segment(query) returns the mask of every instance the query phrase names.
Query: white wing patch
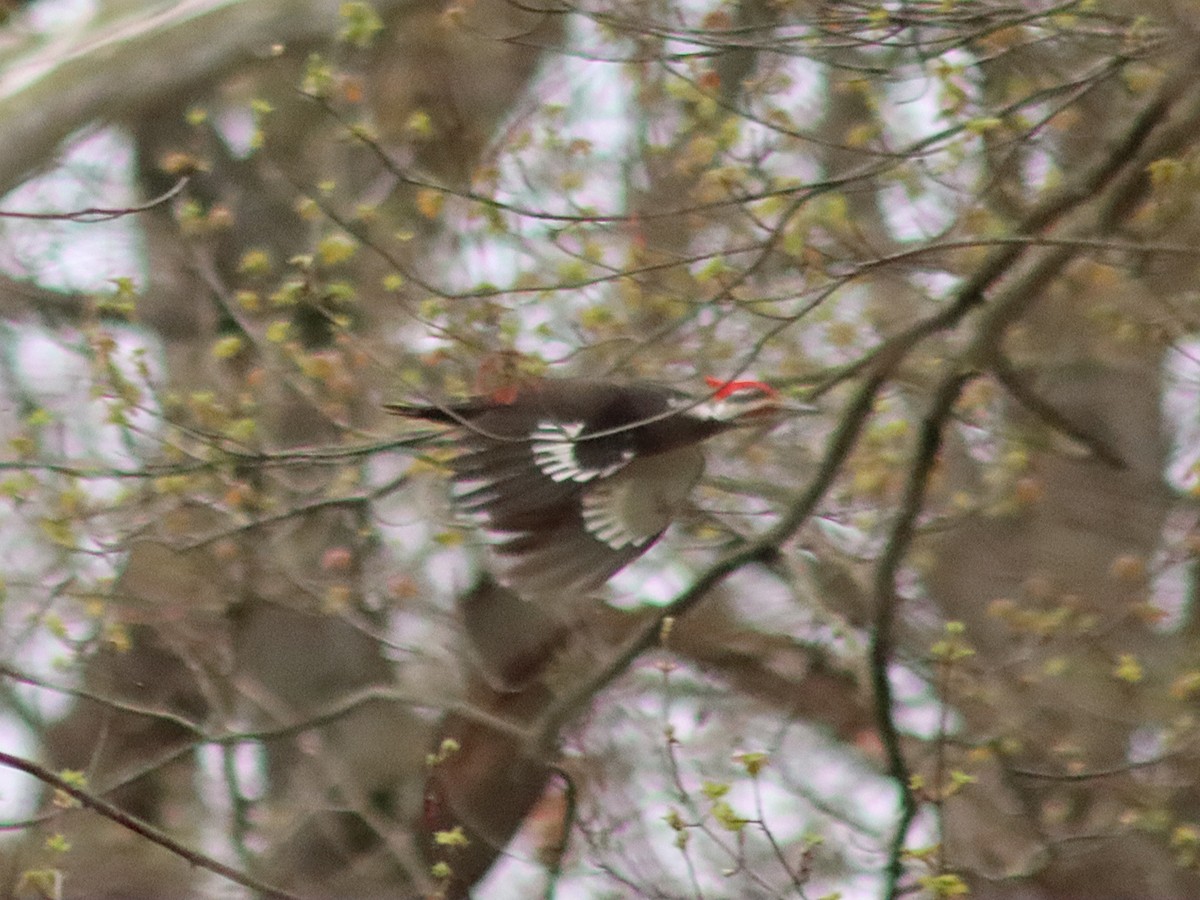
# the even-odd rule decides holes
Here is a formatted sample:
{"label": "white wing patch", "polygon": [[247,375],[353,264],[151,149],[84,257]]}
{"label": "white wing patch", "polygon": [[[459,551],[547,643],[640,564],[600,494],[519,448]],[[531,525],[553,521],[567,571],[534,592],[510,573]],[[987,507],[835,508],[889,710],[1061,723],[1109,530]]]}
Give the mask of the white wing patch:
{"label": "white wing patch", "polygon": [[575,446],[584,428],[583,422],[560,423],[547,420],[539,423],[532,435],[531,449],[534,461],[538,468],[555,482],[571,481],[579,483],[586,483],[595,479],[608,477],[622,468],[634,458],[634,452],[630,449],[623,450],[619,460],[600,469],[586,468],[581,465],[575,454]]}
{"label": "white wing patch", "polygon": [[476,479],[468,481],[455,482],[450,493],[454,511],[461,520],[485,528],[491,523],[493,513],[486,507],[497,499],[499,495],[494,482]]}
{"label": "white wing patch", "polygon": [[582,497],[582,517],[585,529],[594,537],[614,550],[620,550],[627,546],[639,547],[649,541],[653,534],[635,534],[622,519],[618,492],[606,486],[599,486]]}
{"label": "white wing patch", "polygon": [[640,458],[632,462],[613,478],[590,487],[581,498],[581,514],[584,530],[613,550],[619,551],[629,547],[639,548],[648,545],[666,528],[686,504],[688,495],[702,474],[704,459],[702,452],[693,445],[669,452]]}

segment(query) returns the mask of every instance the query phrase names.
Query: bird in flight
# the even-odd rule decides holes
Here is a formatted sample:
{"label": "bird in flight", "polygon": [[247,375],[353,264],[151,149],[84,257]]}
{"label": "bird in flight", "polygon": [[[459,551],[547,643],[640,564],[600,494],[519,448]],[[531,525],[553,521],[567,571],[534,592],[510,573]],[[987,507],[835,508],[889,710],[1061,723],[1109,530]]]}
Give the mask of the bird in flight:
{"label": "bird in flight", "polygon": [[712,392],[698,399],[668,387],[646,383],[623,384],[573,378],[536,380],[493,395],[442,404],[387,404],[390,413],[450,427],[456,452],[451,461],[456,506],[481,526],[495,554],[498,580],[527,598],[594,589],[651,547],[685,506],[687,498],[704,471],[702,441],[737,427],[774,424],[785,414],[813,410],[784,400],[775,389],[760,381],[707,379]]}

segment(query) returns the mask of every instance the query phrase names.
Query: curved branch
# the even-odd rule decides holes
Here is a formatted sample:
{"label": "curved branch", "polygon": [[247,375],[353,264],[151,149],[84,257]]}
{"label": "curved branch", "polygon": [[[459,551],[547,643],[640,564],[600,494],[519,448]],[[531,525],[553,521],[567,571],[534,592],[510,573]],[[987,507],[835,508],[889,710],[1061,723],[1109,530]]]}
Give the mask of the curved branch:
{"label": "curved branch", "polygon": [[1035,416],[1052,428],[1083,445],[1096,459],[1113,468],[1126,469],[1128,465],[1115,450],[1099,437],[1085,429],[1036,392],[1016,370],[1008,359],[997,352],[993,360],[992,370],[997,379],[1010,395]]}
{"label": "curved branch", "polygon": [[166,203],[183,191],[189,182],[190,176],[183,176],[170,188],[161,194],[139,205],[117,208],[90,207],[77,210],[61,212],[28,212],[0,210],[0,218],[42,221],[64,221],[91,224],[119,219],[134,214],[151,210]]}
{"label": "curved branch", "polygon": [[410,708],[451,713],[515,739],[526,738],[527,732],[503,717],[495,716],[468,703],[448,697],[442,699],[409,693],[384,685],[369,685],[346,694],[304,717],[294,721],[252,730],[216,731],[201,723],[167,710],[148,707],[82,688],[56,684],[0,663],[0,676],[25,684],[64,695],[97,703],[126,714],[159,720],[191,733],[195,739],[188,745],[193,747],[201,744],[226,746],[239,743],[268,740],[294,735],[334,723],[371,703],[378,702],[396,703]]}

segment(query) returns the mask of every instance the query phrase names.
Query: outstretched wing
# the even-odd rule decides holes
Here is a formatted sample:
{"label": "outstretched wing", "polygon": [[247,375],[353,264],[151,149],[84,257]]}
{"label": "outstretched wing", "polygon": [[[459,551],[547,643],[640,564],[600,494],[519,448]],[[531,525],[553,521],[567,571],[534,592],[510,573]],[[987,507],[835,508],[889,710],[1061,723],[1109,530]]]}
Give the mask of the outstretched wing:
{"label": "outstretched wing", "polygon": [[564,382],[549,382],[553,387],[499,406],[473,402],[447,407],[391,406],[395,413],[456,426],[460,451],[452,461],[455,505],[480,526],[487,536],[497,563],[497,579],[526,597],[593,589],[650,547],[676,515],[702,470],[703,456],[695,448],[646,455],[644,425],[670,409],[678,395],[662,389],[623,388],[580,381],[563,391]]}
{"label": "outstretched wing", "polygon": [[704,457],[698,447],[690,446],[659,455],[637,458],[611,475],[577,485],[567,500],[557,506],[543,507],[536,516],[521,524],[528,527],[503,533],[484,527],[493,539],[499,579],[528,596],[551,595],[559,592],[595,589],[652,546],[685,506],[689,493],[703,473]]}
{"label": "outstretched wing", "polygon": [[588,486],[612,477],[631,462],[636,455],[632,433],[627,431],[590,438],[583,423],[542,418],[517,437],[488,432],[485,416],[477,428],[467,425],[463,441],[464,450],[451,463],[455,476],[454,498],[458,506],[490,531],[523,533],[544,524],[554,510],[578,500]]}

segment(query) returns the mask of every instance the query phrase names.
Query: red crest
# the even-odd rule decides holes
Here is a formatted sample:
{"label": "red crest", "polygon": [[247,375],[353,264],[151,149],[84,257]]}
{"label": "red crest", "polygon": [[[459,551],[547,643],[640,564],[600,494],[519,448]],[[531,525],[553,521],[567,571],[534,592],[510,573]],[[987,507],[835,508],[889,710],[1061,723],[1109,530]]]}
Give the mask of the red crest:
{"label": "red crest", "polygon": [[720,400],[728,397],[733,393],[745,389],[755,389],[770,397],[779,397],[778,391],[764,382],[753,380],[738,380],[728,381],[708,375],[704,380],[708,386],[715,389],[714,399]]}

